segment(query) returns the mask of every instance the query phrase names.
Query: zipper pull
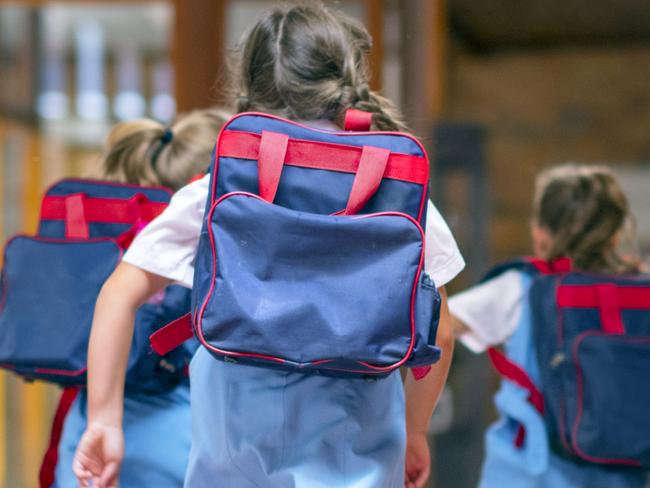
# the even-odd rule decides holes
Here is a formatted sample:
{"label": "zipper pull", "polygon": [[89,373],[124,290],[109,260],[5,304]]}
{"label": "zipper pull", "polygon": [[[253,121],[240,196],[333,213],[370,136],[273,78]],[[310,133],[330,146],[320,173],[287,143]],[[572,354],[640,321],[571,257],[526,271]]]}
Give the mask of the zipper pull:
{"label": "zipper pull", "polygon": [[565,354],[562,352],[558,352],[551,358],[550,363],[551,368],[555,369],[565,362],[566,358]]}

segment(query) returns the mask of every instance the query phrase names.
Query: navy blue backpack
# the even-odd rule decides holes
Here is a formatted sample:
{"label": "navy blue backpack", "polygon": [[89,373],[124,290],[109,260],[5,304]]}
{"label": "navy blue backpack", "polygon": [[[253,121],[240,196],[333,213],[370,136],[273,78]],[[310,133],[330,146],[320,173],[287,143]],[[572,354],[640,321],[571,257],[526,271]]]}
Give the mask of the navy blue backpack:
{"label": "navy blue backpack", "polygon": [[[39,228],[36,236],[19,235],[10,239],[5,248],[4,265],[0,281],[0,366],[13,372],[28,380],[44,380],[66,386],[84,386],[86,379],[86,361],[88,342],[95,302],[102,285],[118,264],[124,251],[140,228],[163,211],[172,194],[168,189],[126,185],[87,180],[66,179],[49,188],[42,202]],[[192,350],[189,344],[163,357],[150,350],[148,337],[159,328],[189,311],[191,291],[174,284],[142,306],[137,312],[134,337],[129,357],[126,381],[126,388],[147,391],[158,391],[174,386],[183,378]]]}
{"label": "navy blue backpack", "polygon": [[[318,130],[266,114],[244,112],[225,124],[217,143],[207,207],[196,260],[192,305],[194,335],[219,360],[339,376],[384,376],[401,366],[428,366],[439,359],[440,351],[435,345],[440,299],[435,284],[424,272],[424,235],[430,162],[417,139],[402,133],[378,132],[342,132]],[[165,352],[190,335],[186,323],[178,322],[151,338],[158,352]],[[364,112],[349,112],[347,123],[369,117]]]}
{"label": "navy blue backpack", "polygon": [[529,259],[501,265],[488,276],[494,276],[508,269],[516,268],[535,276],[530,291],[534,343],[541,374],[541,385],[534,385],[523,370],[511,362],[501,353],[493,349],[488,352],[499,373],[528,390],[530,401],[543,416],[552,446],[560,454],[584,462],[650,469],[650,332],[650,275],[613,276],[569,271],[566,259],[552,264]]}

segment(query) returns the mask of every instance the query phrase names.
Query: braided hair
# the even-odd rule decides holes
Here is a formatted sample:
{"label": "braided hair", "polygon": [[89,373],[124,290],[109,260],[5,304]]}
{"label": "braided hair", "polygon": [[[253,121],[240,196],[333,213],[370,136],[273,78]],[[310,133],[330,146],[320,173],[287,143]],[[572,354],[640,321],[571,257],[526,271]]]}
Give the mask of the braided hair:
{"label": "braided hair", "polygon": [[341,125],[346,109],[353,108],[373,113],[373,130],[402,131],[408,130],[399,112],[391,102],[369,88],[370,72],[368,58],[372,39],[362,24],[338,11],[325,7],[321,2],[313,1],[308,3],[299,3],[273,9],[260,19],[244,37],[235,51],[231,77],[233,94],[237,101],[237,111],[259,111],[274,114],[295,120],[329,120]]}

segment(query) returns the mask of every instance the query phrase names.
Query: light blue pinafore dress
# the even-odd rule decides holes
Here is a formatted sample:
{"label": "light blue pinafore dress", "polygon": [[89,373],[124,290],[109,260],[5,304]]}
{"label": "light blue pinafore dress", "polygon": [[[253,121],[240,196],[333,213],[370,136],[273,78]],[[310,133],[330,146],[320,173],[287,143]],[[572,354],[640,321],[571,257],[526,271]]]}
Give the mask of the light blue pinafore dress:
{"label": "light blue pinafore dress", "polygon": [[[499,420],[489,428],[486,434],[486,455],[483,466],[479,488],[644,488],[646,476],[641,473],[622,469],[612,469],[593,464],[578,464],[560,457],[551,451],[542,417],[528,401],[528,391],[504,379],[495,399],[495,404],[500,415]],[[531,312],[527,296],[533,278],[521,272],[524,301],[520,322],[505,346],[506,355],[517,364],[523,367],[536,385],[542,384],[532,338]],[[526,433],[524,445],[518,449],[514,442],[520,423],[524,425]]]}
{"label": "light blue pinafore dress", "polygon": [[[125,394],[123,427],[125,443],[125,454],[120,473],[119,488],[180,488],[183,484],[191,443],[191,422],[189,385],[187,381],[167,392],[154,394],[138,393],[129,393]],[[54,488],[76,488],[78,484],[71,467],[78,443],[86,427],[87,419],[87,395],[84,389],[77,397],[71,407],[65,421],[58,451],[59,456],[56,468]]]}
{"label": "light blue pinafore dress", "polygon": [[362,379],[344,379],[282,371],[217,361],[204,347],[200,347],[193,359],[190,368],[193,438],[185,486],[191,488],[402,488],[404,484],[405,428],[404,395],[400,375],[396,371],[386,378],[369,381]]}

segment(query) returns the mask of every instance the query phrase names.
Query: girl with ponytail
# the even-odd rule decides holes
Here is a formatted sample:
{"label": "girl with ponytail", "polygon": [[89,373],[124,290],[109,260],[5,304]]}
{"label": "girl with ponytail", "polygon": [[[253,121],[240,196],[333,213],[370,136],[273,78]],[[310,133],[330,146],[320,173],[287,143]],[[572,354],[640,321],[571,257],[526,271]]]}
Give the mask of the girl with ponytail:
{"label": "girl with ponytail", "polygon": [[[623,253],[620,244],[631,217],[628,201],[615,175],[607,167],[570,164],[552,168],[539,174],[535,183],[531,231],[534,257],[547,263],[551,267],[569,257],[573,270],[610,275],[636,274],[642,271],[641,260],[636,256]],[[543,417],[529,402],[525,391],[511,382],[504,382],[494,400],[501,419],[490,427],[486,435],[486,453],[479,488],[498,488],[513,486],[524,488],[563,487],[644,488],[645,484],[643,473],[624,468],[573,461],[552,452]],[[529,295],[533,278],[527,273],[513,268],[450,298],[449,303],[454,331],[461,342],[474,352],[482,352],[493,346],[504,344],[508,359],[522,368],[535,385],[541,385],[540,368],[548,367],[537,361],[532,324],[532,312]]]}
{"label": "girl with ponytail", "polygon": [[[191,365],[193,432],[192,446],[185,487],[283,488],[288,487],[311,488],[317,486],[371,488],[425,487],[429,473],[430,457],[426,437],[429,419],[447,375],[454,343],[444,299],[437,340],[444,356],[428,376],[417,383],[409,373],[404,386],[398,372],[374,381],[308,375],[215,361],[203,347],[198,350]],[[407,130],[393,104],[370,90],[367,55],[372,41],[363,25],[315,1],[270,10],[243,38],[232,65],[232,97],[238,111],[265,112],[325,130],[341,130],[346,109],[355,108],[371,112],[373,130],[399,131]],[[106,283],[98,299],[89,353],[89,424],[76,456],[75,471],[83,487],[94,478],[94,487],[113,486],[122,457],[120,451],[105,449],[111,442],[121,447],[119,402],[124,377],[108,373],[117,358],[124,358],[124,345],[132,333],[132,312],[144,298],[174,280],[191,287],[198,242],[209,185],[206,177],[180,190],[165,213],[151,223],[136,239],[118,269]],[[438,286],[445,286],[465,265],[447,225],[431,203],[427,211],[425,267]]]}
{"label": "girl with ponytail", "polygon": [[[215,109],[196,111],[179,115],[168,128],[154,120],[142,119],[117,124],[108,135],[101,168],[102,180],[138,185],[167,187],[175,191],[189,182],[192,177],[205,172],[209,165],[216,136],[228,117],[226,113]],[[151,486],[166,488],[182,486],[191,443],[191,424],[189,400],[189,382],[185,381],[173,389],[162,393],[127,392],[124,397],[123,432],[124,444],[113,443],[106,445],[107,450],[122,453],[124,461],[119,479],[121,488],[137,488]],[[78,485],[72,469],[72,460],[87,423],[87,396],[85,391],[80,391],[67,414],[58,448],[58,461],[56,466],[54,487],[66,488]]]}

